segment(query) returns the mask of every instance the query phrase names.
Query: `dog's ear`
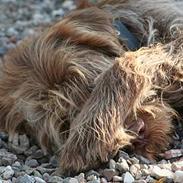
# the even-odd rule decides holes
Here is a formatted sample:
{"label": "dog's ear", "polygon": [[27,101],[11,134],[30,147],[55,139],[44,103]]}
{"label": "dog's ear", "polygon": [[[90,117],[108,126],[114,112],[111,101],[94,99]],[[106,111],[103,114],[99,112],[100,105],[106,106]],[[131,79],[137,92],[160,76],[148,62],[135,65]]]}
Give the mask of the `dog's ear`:
{"label": "dog's ear", "polygon": [[75,0],[76,5],[77,9],[83,9],[88,8],[94,6],[94,3],[90,2],[92,1],[86,0]]}
{"label": "dog's ear", "polygon": [[120,54],[120,50],[121,46],[118,39],[117,35],[114,29],[113,28],[112,21],[112,17],[104,11],[99,9],[96,7],[90,7],[90,8],[79,10],[74,11],[66,16],[65,17],[64,19],[53,26],[46,35],[46,39],[51,40],[51,39],[58,40],[67,40],[75,45],[81,45],[107,53],[108,55],[119,56]]}

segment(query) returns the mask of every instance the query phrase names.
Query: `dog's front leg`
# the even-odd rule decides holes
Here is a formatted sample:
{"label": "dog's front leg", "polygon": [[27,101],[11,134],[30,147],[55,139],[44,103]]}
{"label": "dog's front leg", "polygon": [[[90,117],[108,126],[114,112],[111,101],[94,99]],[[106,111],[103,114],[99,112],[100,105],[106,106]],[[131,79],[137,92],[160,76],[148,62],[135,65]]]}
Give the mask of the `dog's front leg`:
{"label": "dog's front leg", "polygon": [[101,75],[101,77],[97,79],[95,88],[90,97],[84,106],[81,112],[71,124],[70,133],[69,137],[65,145],[61,150],[60,155],[60,160],[61,168],[64,172],[68,174],[73,173],[90,168],[96,167],[99,163],[108,161],[110,157],[115,155],[118,149],[130,144],[130,140],[134,137],[126,132],[124,126],[124,121],[126,120],[127,116],[131,114],[133,105],[139,93],[137,86],[135,83],[138,79],[139,84],[139,88],[143,88],[144,80],[131,72],[129,67],[124,68],[121,61],[117,61],[111,68]]}

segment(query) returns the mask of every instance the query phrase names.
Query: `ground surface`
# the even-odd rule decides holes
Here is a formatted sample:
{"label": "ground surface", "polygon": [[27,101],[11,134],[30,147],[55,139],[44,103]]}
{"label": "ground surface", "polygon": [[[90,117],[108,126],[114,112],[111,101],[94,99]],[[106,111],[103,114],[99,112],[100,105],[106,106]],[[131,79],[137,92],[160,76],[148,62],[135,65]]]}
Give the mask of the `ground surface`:
{"label": "ground surface", "polygon": [[[121,182],[131,183],[135,181],[139,183],[154,182],[160,183],[165,182],[176,182],[183,183],[183,160],[181,159],[183,154],[183,146],[182,142],[183,136],[180,125],[177,125],[177,133],[175,133],[173,138],[174,140],[169,151],[166,152],[159,162],[152,162],[142,157],[120,151],[115,160],[111,159],[109,163],[104,167],[98,170],[92,170],[85,173],[81,173],[75,177],[68,177],[56,176],[54,172],[55,172],[57,165],[57,161],[55,156],[45,156],[41,150],[32,139],[30,139],[25,135],[19,135],[17,134],[11,142],[8,139],[8,135],[4,133],[0,133],[0,183],[42,183],[46,182],[51,183],[75,183],[82,182],[80,183],[88,182],[92,183]],[[39,27],[43,26],[60,18],[69,10],[75,7],[72,1],[68,0],[64,2],[61,0],[13,0],[0,0],[0,57],[2,57],[7,51],[15,46],[23,38],[35,33]],[[177,1],[179,6],[181,4]]]}

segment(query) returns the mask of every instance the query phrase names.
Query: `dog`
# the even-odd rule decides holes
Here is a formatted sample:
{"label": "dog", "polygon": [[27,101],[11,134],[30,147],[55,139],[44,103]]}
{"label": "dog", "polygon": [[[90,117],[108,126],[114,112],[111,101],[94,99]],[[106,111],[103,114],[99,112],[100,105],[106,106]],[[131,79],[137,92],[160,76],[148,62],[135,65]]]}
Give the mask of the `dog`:
{"label": "dog", "polygon": [[15,132],[28,134],[36,138],[44,152],[57,152],[59,156],[60,167],[64,173],[70,174],[98,167],[102,163],[107,162],[110,158],[115,156],[119,149],[129,146],[137,153],[152,159],[156,158],[158,154],[166,149],[171,140],[171,134],[173,130],[173,121],[183,108],[183,33],[183,14],[176,6],[173,0],[158,0],[154,1],[144,0],[103,0],[94,5],[86,2],[80,4],[77,9],[69,13],[61,20],[40,34],[22,41],[17,47],[4,56],[1,69],[0,88],[0,130],[8,132],[12,137]]}

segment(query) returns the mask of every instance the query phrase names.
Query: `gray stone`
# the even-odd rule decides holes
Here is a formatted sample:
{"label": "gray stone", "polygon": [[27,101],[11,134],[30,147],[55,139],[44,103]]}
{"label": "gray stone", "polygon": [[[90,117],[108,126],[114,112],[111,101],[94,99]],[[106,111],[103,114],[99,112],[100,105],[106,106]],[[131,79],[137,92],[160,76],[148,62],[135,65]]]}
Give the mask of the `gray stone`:
{"label": "gray stone", "polygon": [[43,178],[41,174],[40,175],[39,171],[35,170],[33,170],[33,175],[36,177],[38,177],[42,179]]}
{"label": "gray stone", "polygon": [[38,166],[39,166],[39,164],[37,160],[35,159],[29,159],[31,160],[26,160],[25,163],[25,165],[30,166],[28,167],[34,168]]}
{"label": "gray stone", "polygon": [[128,172],[126,172],[124,176],[124,183],[133,183],[135,180],[132,175]]}
{"label": "gray stone", "polygon": [[79,181],[75,178],[70,178],[68,183],[79,183]]}
{"label": "gray stone", "polygon": [[87,181],[90,181],[97,180],[100,175],[99,174],[99,173],[93,170],[90,170],[90,171],[86,173],[86,177]]}
{"label": "gray stone", "polygon": [[4,132],[0,132],[0,139],[7,142],[8,140],[8,134]]}
{"label": "gray stone", "polygon": [[80,173],[79,175],[75,177],[78,181],[80,183],[85,183],[86,182],[84,173]]}
{"label": "gray stone", "polygon": [[64,15],[64,11],[61,7],[61,9],[53,10],[52,15],[54,17],[62,17]]}
{"label": "gray stone", "polygon": [[50,175],[48,173],[44,173],[43,175],[43,179],[47,182],[49,181]]}
{"label": "gray stone", "polygon": [[24,175],[24,176],[19,177],[16,179],[16,183],[35,183],[34,177],[33,179],[32,177],[28,175]]}
{"label": "gray stone", "polygon": [[38,147],[34,145],[34,146],[31,147],[23,153],[27,156],[28,156],[32,155],[34,152],[35,154],[38,149]]}
{"label": "gray stone", "polygon": [[123,180],[124,179],[120,176],[113,176],[113,182],[122,182]]}
{"label": "gray stone", "polygon": [[104,169],[103,172],[103,176],[109,181],[111,181],[113,178],[113,176],[118,175],[118,171],[117,173],[115,169]]}
{"label": "gray stone", "polygon": [[48,182],[51,183],[63,183],[63,179],[61,177],[55,176],[51,176],[53,177],[50,177]]}
{"label": "gray stone", "polygon": [[17,160],[17,156],[13,154],[6,151],[7,150],[0,149],[0,167],[1,165],[6,166],[11,165]]}
{"label": "gray stone", "polygon": [[105,178],[101,178],[100,181],[100,183],[107,183],[107,180]]}
{"label": "gray stone", "polygon": [[109,168],[111,169],[115,169],[116,163],[113,159],[110,159],[109,164]]}
{"label": "gray stone", "polygon": [[120,158],[118,159],[122,158],[126,160],[130,158],[128,154],[127,153],[123,151],[119,151],[119,156]]}
{"label": "gray stone", "polygon": [[11,179],[14,174],[14,172],[12,168],[10,167],[12,166],[8,166],[4,169],[4,173],[2,175],[3,179],[8,180],[6,179]]}
{"label": "gray stone", "polygon": [[50,163],[52,166],[52,167],[56,168],[58,165],[58,161],[56,156],[52,156],[50,159]]}
{"label": "gray stone", "polygon": [[46,183],[44,180],[39,177],[34,177],[34,178],[36,182],[34,183]]}

